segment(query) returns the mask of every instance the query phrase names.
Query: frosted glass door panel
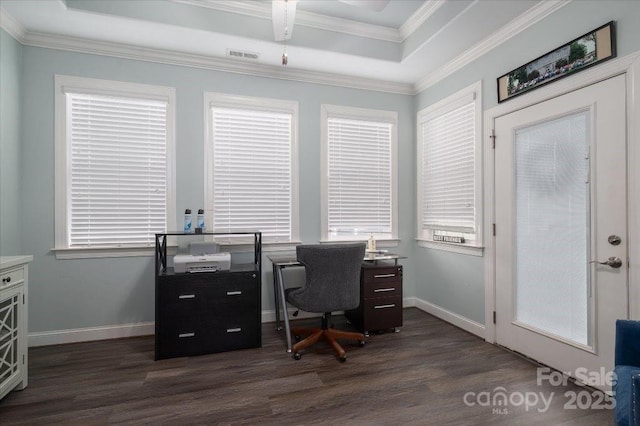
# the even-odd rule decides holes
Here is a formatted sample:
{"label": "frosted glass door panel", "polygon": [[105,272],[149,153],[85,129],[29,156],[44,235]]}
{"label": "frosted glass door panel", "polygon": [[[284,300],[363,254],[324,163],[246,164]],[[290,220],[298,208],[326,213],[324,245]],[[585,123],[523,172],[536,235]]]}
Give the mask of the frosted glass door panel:
{"label": "frosted glass door panel", "polygon": [[588,256],[589,246],[589,188],[588,179],[589,115],[586,111],[517,130],[515,136],[516,212],[516,293],[515,316],[518,323],[582,345],[590,345],[590,312]]}
{"label": "frosted glass door panel", "polygon": [[[495,275],[495,342],[559,371],[572,372],[584,367],[590,372],[610,371],[614,363],[615,334],[611,331],[616,319],[629,318],[629,299],[627,290],[629,271],[624,262],[628,257],[628,240],[633,235],[628,232],[627,173],[627,76],[620,75],[493,118],[495,135],[493,218],[496,224],[494,269]],[[613,256],[624,259],[620,269],[588,262],[605,260]],[[607,241],[612,234],[621,236],[621,244],[613,245]],[[595,386],[604,391],[611,391],[611,386],[604,383]],[[487,327],[489,338],[492,327]]]}

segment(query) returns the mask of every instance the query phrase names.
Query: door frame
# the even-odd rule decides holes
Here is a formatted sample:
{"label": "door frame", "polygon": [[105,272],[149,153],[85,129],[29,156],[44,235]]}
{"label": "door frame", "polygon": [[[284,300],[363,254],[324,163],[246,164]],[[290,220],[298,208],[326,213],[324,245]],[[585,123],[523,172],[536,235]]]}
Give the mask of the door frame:
{"label": "door frame", "polygon": [[[492,131],[497,118],[610,78],[622,74],[626,75],[627,147],[627,199],[628,235],[640,235],[640,51],[615,59],[529,93],[485,111],[484,116],[483,154],[484,168],[483,180],[484,184],[485,277],[485,341],[496,343],[496,327],[494,323],[494,313],[496,309],[495,288],[495,237],[492,232],[495,221],[494,201],[495,197],[495,169]],[[640,238],[628,242],[629,263],[628,311],[630,319],[640,320]]]}

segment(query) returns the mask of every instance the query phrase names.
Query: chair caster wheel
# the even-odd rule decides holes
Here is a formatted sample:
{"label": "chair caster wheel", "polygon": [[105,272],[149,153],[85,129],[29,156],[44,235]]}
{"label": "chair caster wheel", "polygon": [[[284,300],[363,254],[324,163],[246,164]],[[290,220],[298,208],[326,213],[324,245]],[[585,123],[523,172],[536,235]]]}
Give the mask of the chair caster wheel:
{"label": "chair caster wheel", "polygon": [[341,356],[343,357],[339,357],[339,361],[342,363],[346,362],[347,359],[346,356]]}
{"label": "chair caster wheel", "polygon": [[296,353],[293,354],[293,358],[296,360],[300,360],[301,358],[301,354],[296,352]]}
{"label": "chair caster wheel", "polygon": [[365,346],[365,342],[366,341],[363,340],[359,341],[359,345],[360,347],[364,347]]}

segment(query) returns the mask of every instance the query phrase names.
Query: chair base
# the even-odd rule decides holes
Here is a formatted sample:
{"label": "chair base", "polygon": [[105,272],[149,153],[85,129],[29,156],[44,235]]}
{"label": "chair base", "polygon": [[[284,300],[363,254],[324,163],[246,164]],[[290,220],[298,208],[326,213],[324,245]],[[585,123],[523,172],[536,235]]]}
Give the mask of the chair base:
{"label": "chair base", "polygon": [[338,343],[337,339],[350,340],[355,340],[359,342],[361,346],[364,345],[365,337],[362,333],[338,330],[327,326],[330,315],[325,314],[322,319],[322,328],[293,328],[292,333],[296,336],[307,336],[306,338],[293,345],[292,350],[295,359],[300,359],[300,351],[312,345],[321,340],[327,340],[337,355],[341,362],[346,360],[346,354],[342,346]]}

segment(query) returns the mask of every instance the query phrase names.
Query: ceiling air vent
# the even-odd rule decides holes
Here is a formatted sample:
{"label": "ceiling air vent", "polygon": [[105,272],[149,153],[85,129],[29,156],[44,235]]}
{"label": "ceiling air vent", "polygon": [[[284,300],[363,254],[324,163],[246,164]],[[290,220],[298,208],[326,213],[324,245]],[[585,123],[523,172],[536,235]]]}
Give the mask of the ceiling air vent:
{"label": "ceiling air vent", "polygon": [[234,49],[227,49],[227,56],[232,58],[245,59],[256,60],[260,57],[258,53],[245,51]]}

